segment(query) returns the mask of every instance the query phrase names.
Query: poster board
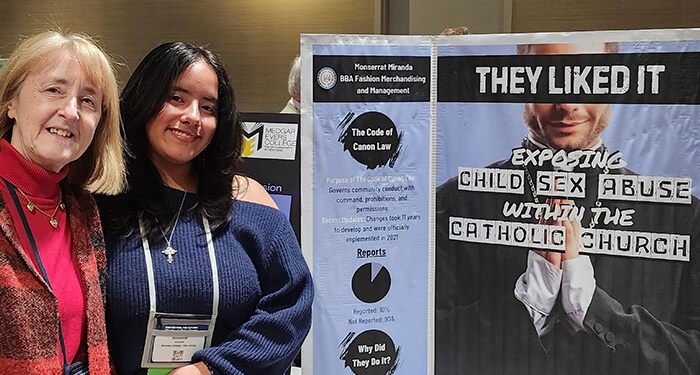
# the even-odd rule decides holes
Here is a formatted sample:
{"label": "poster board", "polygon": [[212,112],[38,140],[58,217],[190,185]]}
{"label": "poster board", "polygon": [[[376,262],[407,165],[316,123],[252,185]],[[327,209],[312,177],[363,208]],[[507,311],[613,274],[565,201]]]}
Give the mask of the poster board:
{"label": "poster board", "polygon": [[[373,45],[334,44],[314,46],[313,74],[321,84],[314,86],[313,93],[302,91],[302,99],[314,97],[312,118],[308,118],[302,101],[302,121],[313,125],[313,147],[302,151],[312,151],[312,164],[306,159],[302,166],[313,165],[314,177],[311,185],[302,186],[302,191],[313,191],[313,209],[303,220],[313,226],[312,247],[316,249],[324,248],[329,251],[313,251],[313,260],[317,302],[326,305],[313,311],[314,371],[318,373],[339,373],[345,366],[363,374],[395,371],[401,367],[414,367],[419,374],[427,369],[428,295],[430,205],[432,194],[430,190],[430,137],[424,137],[431,129],[430,106],[431,38],[392,38],[364,39]],[[365,79],[373,79],[376,64],[386,65],[388,79],[406,83],[398,92],[393,82],[377,84],[358,92],[358,87],[347,80],[356,79],[350,72],[357,66],[366,73]],[[309,67],[302,68],[302,82],[308,81]],[[310,245],[302,235],[302,247]]]}
{"label": "poster board", "polygon": [[295,114],[265,113],[242,113],[243,129],[243,145],[241,162],[239,167],[241,172],[257,180],[270,195],[280,209],[290,221],[299,241],[301,230],[300,223],[301,209],[300,174],[299,115]]}
{"label": "poster board", "polygon": [[[700,30],[649,30],[645,31],[425,37],[303,35],[302,40],[302,121],[311,125],[303,133],[302,191],[314,191],[304,202],[303,250],[312,263],[316,289],[312,341],[305,349],[316,373],[352,374],[675,373],[700,371],[700,299],[695,292],[700,275],[697,245],[699,208],[697,179],[700,172],[700,94]],[[353,277],[369,270],[368,290],[377,290],[384,280],[383,269],[392,277],[390,287],[379,301],[363,301],[353,290]],[[365,189],[371,176],[372,189],[406,189],[404,182],[391,179],[410,174],[416,191],[384,194],[382,200],[366,200],[378,192]],[[396,227],[378,227],[407,241],[397,243],[354,230],[378,231],[373,221],[393,217]],[[369,262],[358,255],[384,248],[387,255]],[[400,350],[385,364],[385,343]],[[346,242],[357,235],[366,237],[365,248]],[[414,224],[407,221],[411,213],[421,217]],[[375,112],[368,124],[357,120]],[[408,225],[407,236],[397,226]],[[387,307],[394,319],[385,320]],[[401,137],[392,144],[393,132]],[[379,156],[387,150],[387,162]]]}

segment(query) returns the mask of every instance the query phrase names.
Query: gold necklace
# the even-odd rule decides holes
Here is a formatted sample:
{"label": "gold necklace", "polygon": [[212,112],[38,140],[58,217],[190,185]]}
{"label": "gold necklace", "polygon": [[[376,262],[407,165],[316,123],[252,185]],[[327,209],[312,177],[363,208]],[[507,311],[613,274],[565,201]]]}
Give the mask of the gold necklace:
{"label": "gold necklace", "polygon": [[167,262],[172,265],[173,261],[173,257],[178,251],[171,246],[171,243],[174,232],[179,220],[179,218],[187,193],[185,190],[179,209],[177,213],[175,222],[171,231],[169,238],[168,238],[158,222],[156,217],[156,222],[158,223],[158,227],[162,234],[165,241],[167,245],[165,250],[160,252],[166,256],[167,256]]}
{"label": "gold necklace", "polygon": [[59,208],[65,212],[65,205],[62,200],[62,193],[59,189],[59,199],[57,205],[51,214],[49,214],[34,204],[29,198],[22,190],[17,187],[15,187],[27,201],[26,207],[29,212],[33,212],[35,209],[39,212],[45,216],[49,218],[49,223],[53,228],[57,228],[59,223],[55,218],[55,216]]}

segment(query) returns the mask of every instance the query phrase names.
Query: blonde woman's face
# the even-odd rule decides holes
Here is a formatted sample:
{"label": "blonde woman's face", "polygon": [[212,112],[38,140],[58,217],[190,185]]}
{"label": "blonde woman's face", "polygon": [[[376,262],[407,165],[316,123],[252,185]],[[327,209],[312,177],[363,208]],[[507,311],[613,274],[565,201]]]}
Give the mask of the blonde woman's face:
{"label": "blonde woman's face", "polygon": [[86,150],[92,141],[101,117],[103,94],[87,77],[75,55],[70,50],[61,50],[50,55],[30,72],[22,85],[18,95],[8,105],[8,116],[15,121],[12,131],[11,144],[28,160],[49,171],[58,172],[66,165],[78,159]]}

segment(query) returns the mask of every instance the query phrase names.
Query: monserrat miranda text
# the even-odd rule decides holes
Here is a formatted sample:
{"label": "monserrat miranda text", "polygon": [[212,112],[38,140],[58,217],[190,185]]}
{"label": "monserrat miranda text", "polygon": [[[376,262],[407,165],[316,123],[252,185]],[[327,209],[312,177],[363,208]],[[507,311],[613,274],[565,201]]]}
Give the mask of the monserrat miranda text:
{"label": "monserrat miranda text", "polygon": [[[375,75],[371,74],[340,74],[338,78],[340,83],[382,83],[386,84],[405,83],[411,84],[415,83],[426,84],[427,80],[426,76],[411,74],[413,75],[391,75],[383,74]],[[405,64],[387,63],[377,64],[363,64],[355,62],[354,67],[355,71],[383,72],[392,71],[410,72],[414,70],[413,65],[409,63]],[[355,92],[359,95],[411,95],[411,87],[381,87],[367,86],[365,87],[357,87]]]}
{"label": "monserrat miranda text", "polygon": [[[627,166],[620,152],[604,153],[582,150],[571,151],[533,150],[521,148],[513,150],[511,164],[520,167],[531,165],[539,167],[548,162],[560,171],[538,171],[532,186],[538,196],[570,198],[582,198],[586,196],[586,173],[566,172],[575,166],[586,168],[618,169]],[[689,260],[690,236],[670,233],[657,233],[589,228],[582,227],[578,243],[580,253],[611,255],[685,261]],[[565,251],[566,233],[564,226],[456,217],[449,217],[449,239],[468,242],[496,244],[556,251]],[[692,178],[685,178],[612,174],[603,173],[598,175],[598,200],[646,201],[660,203],[691,204]],[[458,190],[481,192],[493,192],[522,195],[529,183],[523,169],[505,169],[460,167],[457,180]],[[587,208],[561,203],[554,204],[516,201],[512,202],[506,201],[502,209],[502,217],[516,219],[536,219],[541,222],[550,222],[562,220],[582,220]],[[634,209],[609,208],[602,205],[590,208],[592,219],[595,224],[614,225],[626,228],[633,225]]]}

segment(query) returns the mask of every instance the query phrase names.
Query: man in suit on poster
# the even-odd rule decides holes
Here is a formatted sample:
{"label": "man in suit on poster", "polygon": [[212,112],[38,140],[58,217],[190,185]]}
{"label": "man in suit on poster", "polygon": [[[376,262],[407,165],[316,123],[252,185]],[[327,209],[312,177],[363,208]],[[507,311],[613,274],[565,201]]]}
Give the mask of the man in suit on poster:
{"label": "man in suit on poster", "polygon": [[[438,187],[436,229],[436,374],[700,374],[700,220],[700,203],[688,194],[686,204],[601,199],[598,183],[600,177],[635,175],[620,163],[602,167],[573,162],[563,169],[553,163],[523,163],[519,156],[561,151],[572,160],[577,156],[613,158],[600,137],[610,121],[611,104],[561,104],[527,103],[523,116],[529,132],[511,158],[489,165],[489,169],[522,171],[524,190],[522,194],[460,190],[460,175]],[[470,219],[563,226],[566,234],[565,252],[529,250],[495,241],[487,244],[466,240]],[[573,199],[555,194],[538,194],[539,173],[549,171],[585,175],[585,196]],[[594,44],[518,45],[518,54],[560,54],[617,53],[617,43]],[[556,209],[585,208],[582,218],[522,214],[517,219],[505,217],[506,207],[515,207],[526,202],[544,212],[543,205]],[[612,246],[609,255],[583,255],[579,250],[584,237],[601,248]],[[620,256],[615,247],[637,250],[636,256]],[[643,233],[634,248],[624,235]],[[598,243],[590,239],[602,235]]]}

